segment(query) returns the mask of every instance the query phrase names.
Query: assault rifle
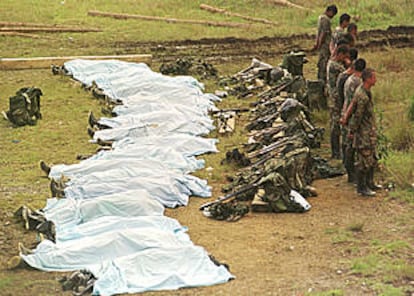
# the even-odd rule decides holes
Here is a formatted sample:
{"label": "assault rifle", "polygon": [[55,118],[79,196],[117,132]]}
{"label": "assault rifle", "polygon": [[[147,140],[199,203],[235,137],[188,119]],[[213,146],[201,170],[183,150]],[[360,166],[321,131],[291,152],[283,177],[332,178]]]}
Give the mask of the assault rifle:
{"label": "assault rifle", "polygon": [[258,187],[259,183],[259,182],[263,176],[263,174],[261,174],[256,180],[256,181],[250,184],[248,184],[244,186],[240,189],[220,197],[213,201],[209,202],[206,203],[200,206],[199,210],[203,210],[213,205],[220,203],[229,202],[237,198],[237,196],[248,191],[257,187]]}
{"label": "assault rifle", "polygon": [[251,110],[248,108],[226,108],[228,109],[211,110],[210,109],[209,114],[213,115],[218,114],[230,112],[240,113],[244,112],[248,112]]}
{"label": "assault rifle", "polygon": [[[269,98],[269,94],[271,98],[277,95],[295,82],[300,78],[299,76],[295,76],[293,79],[283,83],[282,84],[265,91],[259,94],[258,95],[259,98]],[[260,104],[260,100],[259,102],[253,103],[254,104]]]}

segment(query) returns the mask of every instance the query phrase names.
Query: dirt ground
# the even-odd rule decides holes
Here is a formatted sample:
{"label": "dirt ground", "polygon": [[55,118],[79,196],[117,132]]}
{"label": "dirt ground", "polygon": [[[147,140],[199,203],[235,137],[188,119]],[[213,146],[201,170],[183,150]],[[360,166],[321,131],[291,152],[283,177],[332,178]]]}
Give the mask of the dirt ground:
{"label": "dirt ground", "polygon": [[[236,279],[228,283],[209,287],[188,288],[177,291],[148,292],[141,295],[293,295],[297,296],[315,292],[341,290],[346,295],[379,295],[372,289],[372,281],[382,280],[381,276],[357,274],[352,269],[352,260],[369,255],[376,250],[373,246],[375,242],[386,243],[406,239],[413,245],[414,231],[414,216],[410,207],[403,203],[389,198],[387,192],[381,192],[374,198],[362,198],[355,193],[355,188],[346,182],[346,176],[335,178],[315,181],[314,185],[318,192],[318,196],[308,199],[313,208],[305,214],[276,214],[250,213],[240,221],[232,223],[212,220],[203,216],[197,208],[206,200],[192,197],[189,206],[166,211],[168,216],[178,219],[182,225],[188,226],[191,239],[196,244],[202,246],[219,260],[227,263]],[[10,210],[2,208],[0,212],[0,261],[2,268],[0,274],[2,288],[0,295],[70,295],[69,291],[63,293],[57,280],[61,277],[61,273],[49,273],[25,269],[9,270],[4,269],[7,260],[12,256],[17,254],[17,243],[22,240],[28,247],[36,245],[36,236],[31,232],[25,232],[20,224],[14,223]],[[281,52],[294,47],[302,41],[311,42],[311,36],[295,36],[285,39],[261,39],[256,42],[229,39],[192,42],[188,41],[161,44],[123,43],[114,44],[118,53],[138,52],[148,47],[157,61],[170,60],[185,54],[212,57],[229,57],[252,56],[259,53],[263,56],[275,54],[275,46],[279,46]],[[387,44],[406,47],[413,47],[414,30],[410,29],[403,31],[395,29],[388,31],[376,31],[371,33],[371,39],[366,46],[378,47]],[[414,279],[408,278],[384,283],[400,287],[410,287],[407,295],[414,295]],[[3,188],[0,183],[0,199],[11,200],[17,189]],[[397,254],[394,259],[399,260],[401,256],[410,266],[414,264],[414,254]],[[209,183],[213,186],[214,196],[220,196],[221,184]],[[18,190],[36,190],[38,185],[29,185]],[[333,293],[328,295],[343,295]]]}
{"label": "dirt ground", "polygon": [[[236,223],[211,220],[202,216],[198,208],[205,200],[192,197],[189,206],[166,211],[168,216],[178,219],[182,225],[188,226],[191,239],[196,244],[202,246],[219,260],[228,263],[236,279],[228,283],[210,287],[190,288],[177,291],[147,292],[143,295],[304,295],[309,292],[339,289],[344,291],[346,295],[379,295],[367,287],[368,278],[353,273],[350,268],[352,258],[369,255],[370,245],[375,240],[388,242],[406,237],[414,237],[413,218],[409,208],[397,201],[388,200],[385,191],[374,198],[362,198],[355,193],[355,187],[346,183],[346,176],[317,181],[313,182],[320,195],[309,200],[312,206],[311,210],[304,214],[274,214],[250,213]],[[3,275],[13,278],[14,286],[2,291],[1,295],[71,295],[62,292],[58,280],[63,274],[42,272],[24,269],[10,271],[2,270]],[[8,213],[1,212],[3,228],[0,243],[2,266],[9,257],[16,254],[18,241],[24,241],[29,246],[35,243],[35,235],[31,233],[24,233],[20,224],[14,224]],[[361,231],[348,231],[347,229],[356,225],[361,225]],[[410,264],[414,264],[412,256]]]}

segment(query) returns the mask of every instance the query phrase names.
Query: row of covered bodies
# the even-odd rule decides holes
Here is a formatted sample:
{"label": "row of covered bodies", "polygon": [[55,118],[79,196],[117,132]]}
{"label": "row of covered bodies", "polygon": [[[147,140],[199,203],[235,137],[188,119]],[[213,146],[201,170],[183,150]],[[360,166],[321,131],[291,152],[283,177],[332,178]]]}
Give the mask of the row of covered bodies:
{"label": "row of covered bodies", "polygon": [[154,72],[146,65],[111,60],[103,61],[73,60],[63,65],[68,74],[85,85],[97,85],[109,99],[119,103],[112,111],[117,116],[110,118],[101,118],[98,125],[107,127],[94,132],[92,141],[112,141],[112,149],[101,151],[91,157],[76,164],[69,165],[59,164],[51,167],[49,178],[56,180],[63,178],[66,182],[63,190],[65,198],[50,198],[43,210],[45,217],[54,223],[56,231],[55,242],[43,240],[31,254],[21,254],[22,259],[31,266],[41,270],[58,271],[88,270],[97,278],[92,291],[97,295],[106,295],[209,285],[223,283],[233,278],[225,266],[213,262],[207,252],[201,247],[194,245],[186,233],[186,228],[174,219],[164,216],[164,207],[187,206],[189,196],[210,197],[211,190],[206,181],[191,175],[194,171],[204,167],[204,161],[195,157],[204,153],[216,152],[216,139],[202,138],[215,128],[207,112],[215,107],[214,103],[219,100],[216,96],[202,93],[203,86],[190,76],[170,77]]}

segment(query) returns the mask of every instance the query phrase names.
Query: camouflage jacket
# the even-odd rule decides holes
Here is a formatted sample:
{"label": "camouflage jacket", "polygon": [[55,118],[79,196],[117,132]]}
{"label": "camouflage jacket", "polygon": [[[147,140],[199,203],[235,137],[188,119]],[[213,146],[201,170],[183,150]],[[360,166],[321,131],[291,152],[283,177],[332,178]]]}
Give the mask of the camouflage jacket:
{"label": "camouflage jacket", "polygon": [[331,27],[331,19],[325,14],[323,14],[319,16],[318,23],[318,35],[319,37],[322,33],[326,33],[326,35],[325,39],[321,45],[320,48],[325,50],[329,50],[329,46],[331,39],[332,34]]}
{"label": "camouflage jacket", "polygon": [[347,107],[351,101],[357,87],[362,83],[362,79],[354,74],[352,74],[346,81],[344,85],[344,108],[348,108]]}
{"label": "camouflage jacket", "polygon": [[339,105],[342,109],[344,102],[344,89],[345,83],[351,75],[346,72],[346,71],[342,72],[338,75],[336,86],[338,94],[338,107]]}
{"label": "camouflage jacket", "polygon": [[335,109],[341,110],[342,106],[339,106],[338,99],[338,91],[336,85],[339,74],[345,70],[344,66],[339,62],[333,60],[329,60],[327,66],[327,81],[328,95],[329,93],[331,107],[335,107]]}
{"label": "camouflage jacket", "polygon": [[337,26],[332,34],[332,38],[331,38],[334,45],[336,45],[339,40],[341,37],[341,36],[345,34],[345,30],[342,27],[338,26],[338,28]]}
{"label": "camouflage jacket", "polygon": [[374,109],[371,92],[366,90],[362,84],[356,89],[353,99],[355,102],[355,107],[352,118],[349,124],[350,131],[353,136],[353,144],[354,148],[359,149],[374,149],[376,145],[377,139],[376,127]]}

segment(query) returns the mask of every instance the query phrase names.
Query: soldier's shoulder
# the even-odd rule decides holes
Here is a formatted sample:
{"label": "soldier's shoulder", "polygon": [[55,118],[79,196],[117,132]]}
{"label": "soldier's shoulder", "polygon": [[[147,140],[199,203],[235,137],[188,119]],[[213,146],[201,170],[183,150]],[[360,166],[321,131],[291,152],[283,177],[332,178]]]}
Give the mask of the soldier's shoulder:
{"label": "soldier's shoulder", "polygon": [[364,88],[363,89],[363,85],[362,84],[358,86],[355,91],[355,96],[354,94],[355,98],[356,98],[361,101],[364,101],[369,99],[367,94]]}

